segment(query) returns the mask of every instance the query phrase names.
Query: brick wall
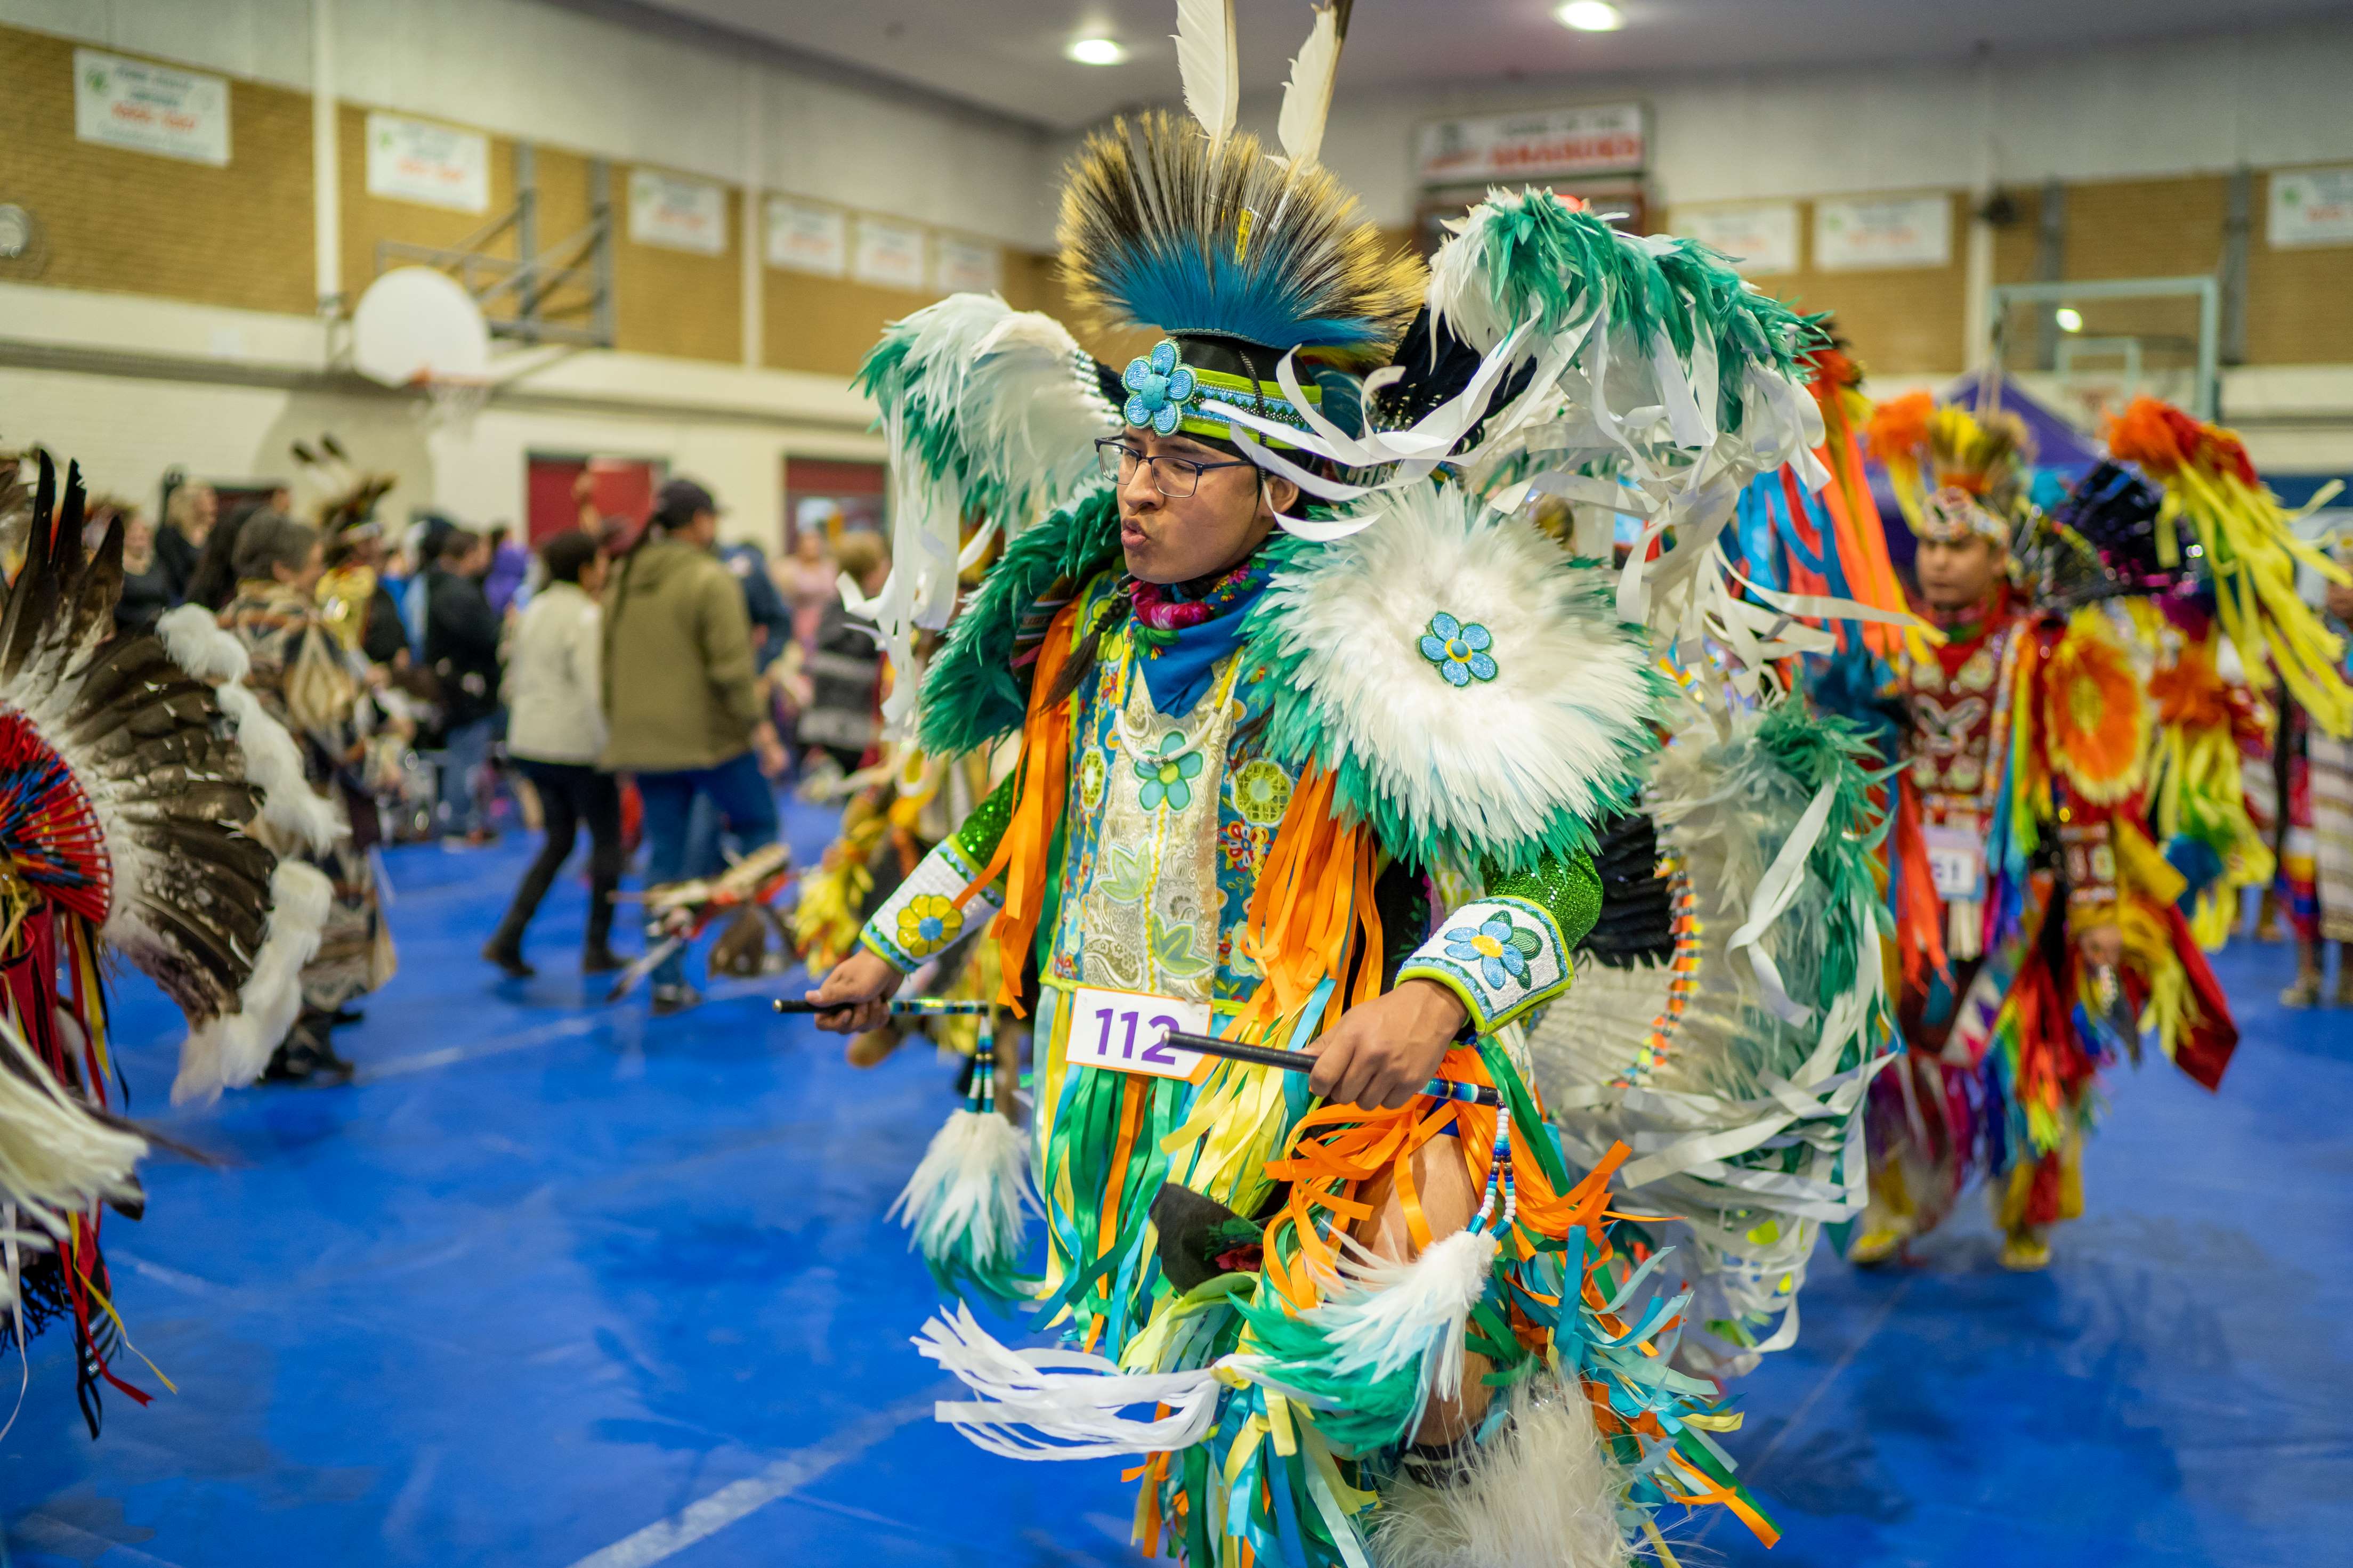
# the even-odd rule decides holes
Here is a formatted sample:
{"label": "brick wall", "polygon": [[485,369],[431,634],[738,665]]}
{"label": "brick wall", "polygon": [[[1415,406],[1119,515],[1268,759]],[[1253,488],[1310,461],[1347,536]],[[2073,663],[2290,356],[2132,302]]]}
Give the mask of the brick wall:
{"label": "brick wall", "polygon": [[[58,287],[148,294],[213,305],[305,314],[314,308],[311,226],[311,101],[305,95],[235,80],[230,85],[231,162],[222,168],[76,139],[72,42],[28,32],[0,28],[0,200],[27,207],[46,229],[50,260],[37,282]],[[0,264],[0,278],[18,276]]]}

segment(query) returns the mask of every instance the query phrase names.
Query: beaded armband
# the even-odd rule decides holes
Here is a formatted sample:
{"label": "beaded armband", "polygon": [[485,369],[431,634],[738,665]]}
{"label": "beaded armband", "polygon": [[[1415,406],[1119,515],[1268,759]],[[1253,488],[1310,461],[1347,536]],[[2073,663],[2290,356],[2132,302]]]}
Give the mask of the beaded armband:
{"label": "beaded armband", "polygon": [[1527,899],[1507,896],[1479,900],[1458,908],[1426,942],[1398,969],[1398,980],[1427,979],[1447,986],[1464,1003],[1475,1031],[1486,1034],[1556,995],[1569,982],[1568,949],[1558,923],[1548,909]]}
{"label": "beaded armband", "polygon": [[1000,907],[983,891],[958,908],[955,900],[985,867],[966,852],[958,837],[952,836],[936,846],[883,903],[861,931],[862,943],[904,974],[949,950],[969,933],[986,928]]}

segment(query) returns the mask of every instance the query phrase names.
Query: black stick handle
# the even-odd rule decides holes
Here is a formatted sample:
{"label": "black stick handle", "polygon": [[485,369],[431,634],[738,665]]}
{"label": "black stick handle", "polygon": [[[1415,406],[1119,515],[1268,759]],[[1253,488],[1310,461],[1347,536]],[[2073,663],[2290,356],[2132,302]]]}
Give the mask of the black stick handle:
{"label": "black stick handle", "polygon": [[1277,1049],[1171,1029],[1164,1037],[1164,1043],[1176,1048],[1289,1071],[1306,1073],[1312,1071],[1315,1058],[1304,1053]]}

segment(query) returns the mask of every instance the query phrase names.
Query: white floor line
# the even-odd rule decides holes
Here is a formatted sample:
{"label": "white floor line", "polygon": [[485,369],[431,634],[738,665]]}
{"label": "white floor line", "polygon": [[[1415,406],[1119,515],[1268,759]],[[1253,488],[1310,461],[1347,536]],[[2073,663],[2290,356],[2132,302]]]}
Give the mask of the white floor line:
{"label": "white floor line", "polygon": [[757,1475],[732,1483],[674,1514],[578,1561],[570,1568],[649,1568],[865,1454],[910,1425],[931,1418],[935,1399],[929,1395],[875,1414],[843,1429],[828,1440],[786,1456]]}
{"label": "white floor line", "polygon": [[[6,1533],[20,1548],[90,1562],[102,1555],[129,1568],[179,1568],[176,1564],[140,1551],[126,1543],[101,1537],[70,1523],[35,1510],[6,1527]],[[5,1562],[6,1545],[0,1542],[0,1562]]]}

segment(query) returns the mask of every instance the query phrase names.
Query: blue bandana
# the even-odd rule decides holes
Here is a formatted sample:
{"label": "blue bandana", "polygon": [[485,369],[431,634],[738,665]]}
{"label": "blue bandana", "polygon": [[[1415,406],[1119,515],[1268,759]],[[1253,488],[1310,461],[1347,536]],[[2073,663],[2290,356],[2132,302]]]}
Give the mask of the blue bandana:
{"label": "blue bandana", "polygon": [[1190,713],[1210,685],[1218,664],[1239,644],[1247,613],[1265,589],[1271,573],[1255,556],[1196,593],[1135,581],[1129,584],[1133,615],[1133,635],[1138,646],[1140,668],[1155,710],[1171,718]]}

